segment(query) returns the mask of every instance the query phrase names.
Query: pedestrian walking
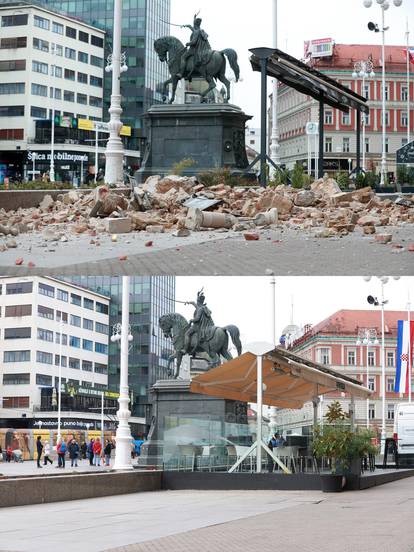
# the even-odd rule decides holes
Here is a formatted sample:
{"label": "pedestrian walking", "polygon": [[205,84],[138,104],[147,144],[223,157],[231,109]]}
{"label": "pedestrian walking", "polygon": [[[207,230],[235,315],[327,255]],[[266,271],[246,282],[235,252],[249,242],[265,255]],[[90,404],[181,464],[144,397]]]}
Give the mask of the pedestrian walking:
{"label": "pedestrian walking", "polygon": [[49,442],[47,441],[45,441],[44,450],[44,465],[47,465],[47,463],[53,464],[53,460],[50,457],[51,452],[51,448]]}
{"label": "pedestrian walking", "polygon": [[41,467],[40,463],[43,447],[43,445],[41,441],[41,436],[38,436],[36,441],[37,457],[37,468],[42,468],[42,465]]}
{"label": "pedestrian walking", "polygon": [[67,449],[66,444],[63,439],[59,439],[57,446],[58,462],[58,468],[65,468],[65,457],[66,451]]}
{"label": "pedestrian walking", "polygon": [[111,443],[107,438],[104,450],[105,464],[106,466],[110,466],[110,462],[112,449],[113,448]]}
{"label": "pedestrian walking", "polygon": [[94,463],[95,466],[100,466],[102,447],[99,436],[95,441],[93,445]]}
{"label": "pedestrian walking", "polygon": [[94,453],[93,451],[94,439],[92,438],[89,443],[87,447],[89,462],[92,467],[94,464]]}
{"label": "pedestrian walking", "polygon": [[6,449],[6,462],[9,462],[10,464],[13,455],[13,451],[10,445]]}
{"label": "pedestrian walking", "polygon": [[80,454],[82,459],[86,459],[87,457],[87,446],[86,442],[82,442],[81,446],[80,447]]}
{"label": "pedestrian walking", "polygon": [[71,467],[78,467],[77,461],[79,456],[79,453],[80,449],[76,439],[72,439],[71,443],[70,443],[68,448],[69,452],[69,456],[71,460]]}

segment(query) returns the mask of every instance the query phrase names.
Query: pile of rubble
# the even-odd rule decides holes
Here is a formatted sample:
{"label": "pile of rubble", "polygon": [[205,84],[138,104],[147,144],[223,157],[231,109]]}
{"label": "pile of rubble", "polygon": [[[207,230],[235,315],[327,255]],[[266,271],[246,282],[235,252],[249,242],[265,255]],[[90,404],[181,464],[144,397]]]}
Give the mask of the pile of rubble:
{"label": "pile of rubble", "polygon": [[[177,236],[185,237],[191,232],[210,228],[245,232],[246,239],[253,239],[251,234],[261,228],[284,226],[301,230],[313,230],[316,237],[328,237],[348,234],[359,228],[365,234],[376,234],[379,227],[395,226],[414,222],[414,198],[391,200],[380,200],[370,188],[343,193],[334,179],[321,179],[313,183],[310,190],[296,190],[286,186],[264,189],[254,187],[234,188],[221,184],[207,188],[195,178],[172,176],[165,177],[153,176],[142,186],[134,188],[129,196],[102,186],[90,192],[72,191],[57,196],[56,201],[49,195],[45,196],[38,208],[22,209],[10,212],[0,209],[0,234],[6,238],[0,246],[4,249],[17,246],[15,238],[21,233],[43,231],[45,240],[58,241],[67,241],[67,233],[80,234],[86,233],[94,237],[106,232],[112,235],[134,231],[145,231],[151,233],[173,232]],[[385,242],[390,240],[382,234],[377,239]]]}

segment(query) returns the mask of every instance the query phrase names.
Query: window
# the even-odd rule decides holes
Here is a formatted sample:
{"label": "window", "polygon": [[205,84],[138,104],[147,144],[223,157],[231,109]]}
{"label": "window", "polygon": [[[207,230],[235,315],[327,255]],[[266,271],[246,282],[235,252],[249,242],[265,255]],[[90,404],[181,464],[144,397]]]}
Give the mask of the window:
{"label": "window", "polygon": [[389,151],[389,140],[387,137],[385,140],[385,153],[388,153]]}
{"label": "window", "polygon": [[99,323],[101,322],[96,322],[95,327],[95,331],[103,334],[108,335],[109,331],[109,326],[105,324]]}
{"label": "window", "polygon": [[68,26],[66,26],[66,36],[70,38],[76,39],[77,34],[76,29]]}
{"label": "window", "polygon": [[73,336],[69,336],[69,345],[72,347],[76,348],[80,348],[80,338]]}
{"label": "window", "polygon": [[366,113],[364,113],[362,114],[363,120],[364,125],[366,126],[370,126],[371,123],[370,118],[370,112]]}
{"label": "window", "polygon": [[60,45],[56,44],[52,44],[51,48],[51,52],[56,55],[60,57],[64,56],[63,55],[63,47]]}
{"label": "window", "polygon": [[82,370],[85,371],[92,372],[92,368],[93,368],[92,362],[85,360],[83,360],[82,363]]}
{"label": "window", "polygon": [[0,62],[0,71],[14,71],[25,70],[26,68],[26,60],[3,60],[1,61]]}
{"label": "window", "polygon": [[368,365],[371,367],[375,366],[375,351],[368,351]]}
{"label": "window", "polygon": [[78,61],[85,63],[88,63],[88,60],[89,58],[87,53],[80,51],[78,51]]}
{"label": "window", "polygon": [[103,79],[92,75],[90,75],[90,84],[91,86],[102,87],[103,85]]}
{"label": "window", "polygon": [[34,83],[32,83],[31,88],[32,95],[35,95],[47,97],[47,86],[41,85]]}
{"label": "window", "polygon": [[91,65],[101,68],[103,67],[103,58],[91,55],[90,57],[90,61]]}
{"label": "window", "polygon": [[46,108],[43,108],[35,106],[31,106],[31,116],[34,118],[43,119],[47,119],[47,112]]}
{"label": "window", "polygon": [[394,416],[395,406],[394,404],[387,404],[387,419],[390,420],[394,420]]}
{"label": "window", "polygon": [[91,340],[83,339],[82,343],[82,347],[84,350],[93,351],[93,343]]}
{"label": "window", "polygon": [[3,385],[23,385],[30,384],[30,373],[18,373],[14,374],[3,374]]}
{"label": "window", "polygon": [[107,374],[107,366],[103,364],[97,363],[95,363],[95,373],[106,374]]}
{"label": "window", "polygon": [[0,94],[9,95],[20,94],[24,94],[25,92],[25,83],[0,83]]}
{"label": "window", "polygon": [[55,294],[55,288],[49,285],[41,283],[39,283],[39,293],[46,296],[54,298]]}
{"label": "window", "polygon": [[45,52],[49,52],[49,42],[41,39],[35,38],[33,38],[33,45],[34,49],[40,50]]}
{"label": "window", "polygon": [[38,328],[37,332],[37,336],[39,340],[47,341],[49,342],[53,342],[53,331]]}
{"label": "window", "polygon": [[24,116],[24,106],[0,106],[0,117],[23,116]]}
{"label": "window", "polygon": [[77,95],[77,103],[84,105],[87,105],[87,95],[79,93]]}
{"label": "window", "polygon": [[71,48],[65,47],[65,57],[69,59],[75,60],[76,58],[76,52],[75,50]]}
{"label": "window", "polygon": [[388,101],[389,99],[389,85],[386,85],[385,88],[385,100]]}
{"label": "window", "polygon": [[47,30],[51,29],[50,28],[50,22],[49,20],[39,16],[35,15],[34,16],[34,26]]}
{"label": "window", "polygon": [[63,72],[62,67],[58,66],[52,66],[51,69],[51,76],[53,76],[57,78],[62,78]]}
{"label": "window", "polygon": [[57,289],[56,299],[66,302],[68,302],[68,292],[65,291],[60,289]]}
{"label": "window", "polygon": [[369,138],[365,138],[365,152],[368,153],[370,152],[370,142]]}
{"label": "window", "polygon": [[75,315],[71,315],[70,318],[70,324],[77,327],[81,327],[81,317]]}
{"label": "window", "polygon": [[64,72],[64,77],[65,79],[75,81],[75,71],[67,69],[65,69]]}
{"label": "window", "polygon": [[343,140],[342,151],[345,153],[349,153],[350,151],[350,138],[346,137],[344,137]]}
{"label": "window", "polygon": [[0,39],[0,49],[15,49],[20,48],[27,47],[27,37],[12,37],[8,38],[4,38]]}
{"label": "window", "polygon": [[12,15],[2,16],[1,21],[1,26],[3,27],[14,26],[20,26],[27,25],[28,21],[28,14],[14,14]]}
{"label": "window", "polygon": [[5,317],[16,317],[31,316],[32,312],[32,305],[17,305],[13,306],[6,306],[5,311]]}
{"label": "window", "polygon": [[342,113],[342,125],[350,125],[350,113]]}
{"label": "window", "polygon": [[332,125],[333,123],[333,114],[332,110],[325,110],[324,119],[324,123],[327,125]]}
{"label": "window", "polygon": [[356,354],[355,350],[348,350],[347,355],[347,364],[350,366],[355,366],[356,364]]}
{"label": "window", "polygon": [[101,303],[97,301],[96,304],[96,312],[98,312],[104,314],[108,314],[108,305]]}
{"label": "window", "polygon": [[57,310],[56,313],[56,321],[59,322],[68,323],[68,313]]}
{"label": "window", "polygon": [[107,389],[107,385],[98,383],[94,383],[94,388],[97,389],[101,390],[105,390]]}
{"label": "window", "polygon": [[95,107],[102,107],[102,98],[99,98],[94,96],[90,96],[89,99],[89,105]]}
{"label": "window", "polygon": [[24,129],[0,129],[0,140],[23,140],[24,138]]}
{"label": "window", "polygon": [[73,102],[75,101],[75,96],[74,92],[70,91],[64,90],[64,101]]}
{"label": "window", "polygon": [[387,377],[387,392],[394,392],[394,386],[395,382],[393,377]]}
{"label": "window", "polygon": [[103,48],[104,43],[103,39],[94,35],[91,35],[91,44],[98,47]]}
{"label": "window", "polygon": [[31,328],[29,327],[23,327],[19,328],[5,328],[4,333],[4,338],[5,340],[10,339],[22,339],[31,338]]}
{"label": "window", "polygon": [[363,95],[367,100],[370,99],[370,84],[365,84],[364,87],[363,91]]}
{"label": "window", "polygon": [[38,316],[44,318],[46,318],[52,320],[54,319],[54,310],[50,308],[39,305],[38,306]]}
{"label": "window", "polygon": [[83,328],[88,330],[92,330],[93,332],[93,321],[85,318],[83,320]]}
{"label": "window", "polygon": [[3,400],[3,407],[6,408],[28,408],[29,406],[29,398],[28,396],[26,397],[4,397]]}
{"label": "window", "polygon": [[56,332],[55,336],[55,342],[59,345],[62,339],[62,345],[67,345],[68,339],[66,338],[68,338],[67,334],[63,334]]}
{"label": "window", "polygon": [[5,363],[10,362],[26,362],[30,361],[30,352],[31,351],[28,350],[24,351],[6,351],[5,350],[3,359]]}
{"label": "window", "polygon": [[369,377],[368,382],[368,389],[372,390],[370,391],[375,391],[375,387],[376,379],[375,377]]}
{"label": "window", "polygon": [[33,60],[32,63],[32,71],[44,74],[48,75],[48,64],[40,62]]}
{"label": "window", "polygon": [[23,294],[32,293],[33,289],[33,282],[18,282],[14,283],[6,284],[6,295],[19,294]]}
{"label": "window", "polygon": [[[387,111],[389,110],[385,111],[385,126],[389,126],[389,111]],[[381,116],[381,128],[382,126],[382,114]]]}
{"label": "window", "polygon": [[79,71],[77,75],[78,81],[78,82],[86,84],[88,83],[88,75],[84,73],[80,72]]}
{"label": "window", "polygon": [[332,138],[328,137],[326,138],[325,139],[325,152],[327,153],[331,153],[332,151]]}
{"label": "window", "polygon": [[85,32],[79,30],[79,37],[78,37],[80,41],[87,43],[89,43],[89,34]]}
{"label": "window", "polygon": [[88,298],[84,298],[83,304],[84,308],[86,308],[90,310],[94,310],[94,301]]}
{"label": "window", "polygon": [[408,97],[408,90],[407,86],[401,86],[401,101],[407,101]]}
{"label": "window", "polygon": [[75,358],[71,358],[70,356],[69,361],[69,368],[76,369],[76,370],[80,370],[80,360]]}
{"label": "window", "polygon": [[92,382],[84,381],[82,381],[82,385],[81,386],[85,388],[92,388]]}
{"label": "window", "polygon": [[371,403],[369,405],[369,419],[371,420],[375,419],[375,404]]}
{"label": "window", "polygon": [[407,127],[408,125],[408,115],[407,111],[402,111],[401,114],[401,126],[403,127]]}
{"label": "window", "polygon": [[[61,359],[62,363],[61,366],[63,367],[67,367],[67,358],[66,356],[62,356]],[[59,366],[60,360],[60,355],[55,355],[55,366]],[[64,379],[65,378],[62,378],[62,382]]]}
{"label": "window", "polygon": [[95,352],[103,354],[108,354],[108,346],[105,344],[101,344],[103,343],[96,342],[95,345]]}
{"label": "window", "polygon": [[45,386],[51,387],[53,384],[53,380],[52,376],[40,374],[36,374],[36,385]]}
{"label": "window", "polygon": [[53,355],[54,354],[40,351],[37,351],[36,356],[37,363],[38,362],[44,364],[48,364],[52,365],[53,363]]}
{"label": "window", "polygon": [[386,355],[387,367],[394,367],[395,365],[395,356],[394,351],[387,351]]}
{"label": "window", "polygon": [[330,349],[326,348],[320,348],[319,351],[319,362],[322,364],[329,365],[330,363]]}
{"label": "window", "polygon": [[82,304],[82,300],[81,296],[77,295],[78,294],[71,293],[71,304],[79,306],[83,305]]}
{"label": "window", "polygon": [[64,34],[64,26],[61,24],[56,22],[52,22],[52,32],[62,35]]}

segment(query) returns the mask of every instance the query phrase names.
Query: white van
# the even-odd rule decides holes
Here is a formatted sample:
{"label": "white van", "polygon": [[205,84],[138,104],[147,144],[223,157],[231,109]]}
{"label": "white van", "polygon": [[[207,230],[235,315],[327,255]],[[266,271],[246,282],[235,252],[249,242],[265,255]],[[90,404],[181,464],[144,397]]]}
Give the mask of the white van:
{"label": "white van", "polygon": [[399,458],[399,462],[401,466],[410,465],[414,465],[414,403],[400,403],[396,406],[394,421],[394,438],[397,442]]}

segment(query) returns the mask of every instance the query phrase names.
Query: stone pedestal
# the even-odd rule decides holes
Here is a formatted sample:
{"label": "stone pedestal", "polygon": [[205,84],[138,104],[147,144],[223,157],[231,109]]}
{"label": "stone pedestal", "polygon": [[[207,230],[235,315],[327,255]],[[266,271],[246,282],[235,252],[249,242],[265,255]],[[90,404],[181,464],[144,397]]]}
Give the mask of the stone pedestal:
{"label": "stone pedestal", "polygon": [[185,159],[193,158],[195,165],[184,171],[185,175],[193,176],[205,171],[209,171],[226,167],[233,173],[241,175],[248,166],[248,162],[245,147],[245,132],[246,122],[252,118],[244,113],[239,107],[229,104],[198,104],[166,105],[153,105],[146,114],[149,139],[142,166],[136,174],[137,182],[143,182],[151,175],[165,175],[171,172],[173,165]]}

